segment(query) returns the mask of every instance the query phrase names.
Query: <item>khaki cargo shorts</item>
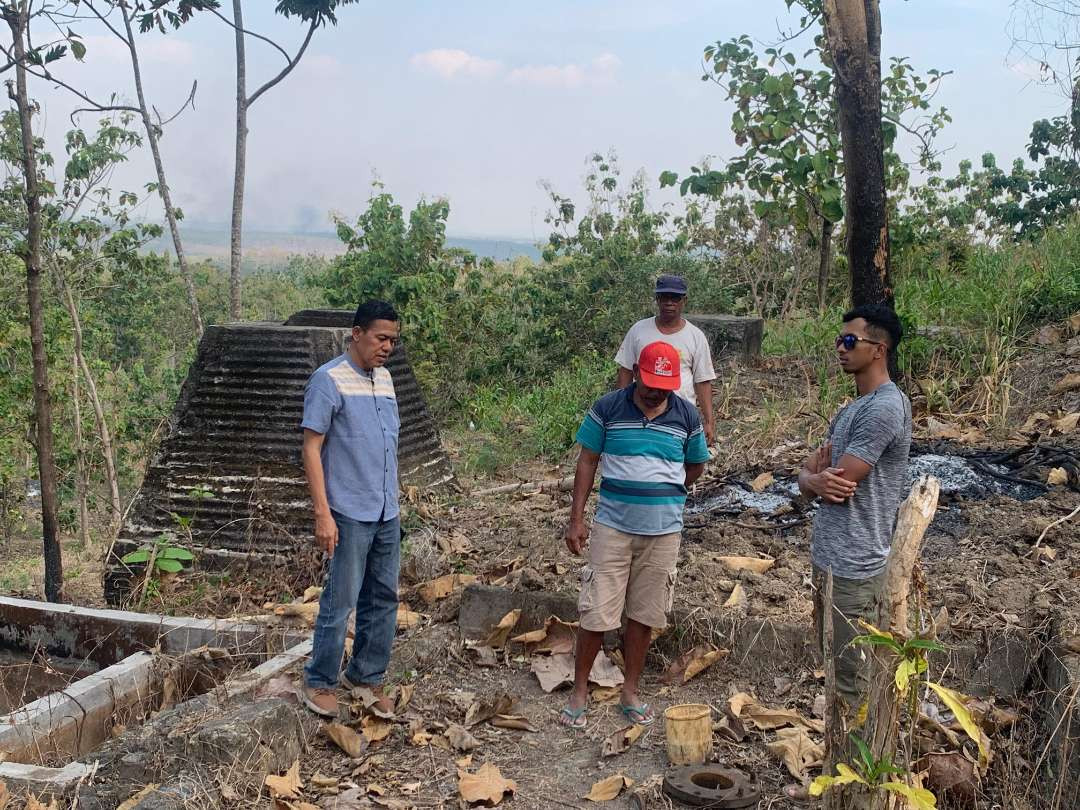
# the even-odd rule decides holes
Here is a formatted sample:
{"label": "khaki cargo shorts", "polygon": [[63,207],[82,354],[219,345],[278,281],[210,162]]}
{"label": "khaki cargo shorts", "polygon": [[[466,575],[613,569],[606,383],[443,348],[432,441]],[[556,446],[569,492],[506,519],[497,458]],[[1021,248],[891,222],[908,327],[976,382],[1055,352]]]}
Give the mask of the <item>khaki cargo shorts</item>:
{"label": "khaki cargo shorts", "polygon": [[585,630],[603,632],[620,628],[623,616],[652,628],[663,629],[667,623],[667,615],[672,607],[681,534],[649,535],[628,534],[601,524],[593,523],[588,548],[588,564],[582,569],[580,595],[578,600],[580,627]]}

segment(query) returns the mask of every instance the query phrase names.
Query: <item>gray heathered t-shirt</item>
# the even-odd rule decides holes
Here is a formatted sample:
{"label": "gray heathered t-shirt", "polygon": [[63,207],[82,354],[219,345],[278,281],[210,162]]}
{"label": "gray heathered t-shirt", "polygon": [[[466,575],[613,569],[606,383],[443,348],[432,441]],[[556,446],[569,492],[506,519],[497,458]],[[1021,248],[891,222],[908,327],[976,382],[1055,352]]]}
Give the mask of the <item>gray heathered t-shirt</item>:
{"label": "gray heathered t-shirt", "polygon": [[852,497],[838,504],[822,501],[815,518],[811,543],[811,557],[814,565],[845,579],[866,580],[882,572],[887,562],[898,507],[903,495],[911,438],[911,406],[908,399],[893,382],[888,382],[844,407],[835,417],[829,429],[832,465],[836,467],[842,455],[849,454],[871,464],[871,471],[858,485]]}

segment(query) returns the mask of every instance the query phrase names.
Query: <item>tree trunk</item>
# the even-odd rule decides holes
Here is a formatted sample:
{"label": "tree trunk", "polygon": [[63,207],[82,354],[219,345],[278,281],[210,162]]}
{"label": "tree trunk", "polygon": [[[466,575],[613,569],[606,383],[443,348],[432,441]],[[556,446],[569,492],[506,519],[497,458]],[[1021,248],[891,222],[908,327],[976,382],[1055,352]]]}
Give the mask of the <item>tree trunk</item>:
{"label": "tree trunk", "polygon": [[23,257],[27,278],[27,294],[32,355],[37,456],[41,495],[45,595],[48,601],[58,602],[63,600],[63,575],[57,516],[58,512],[57,479],[54,451],[52,417],[44,329],[44,317],[41,284],[41,240],[42,216],[36,151],[27,86],[25,37],[28,23],[27,7],[24,3],[6,10],[5,16],[12,33],[16,76],[15,98],[20,120],[21,145],[27,217],[27,243]]}
{"label": "tree trunk", "polygon": [[878,0],[825,0],[823,7],[826,36],[835,74],[845,178],[845,199],[846,251],[850,269],[853,305],[894,304],[890,273],[890,254],[885,185],[881,98],[880,13]]}
{"label": "tree trunk", "polygon": [[185,286],[197,340],[202,338],[203,325],[193,276],[183,246],[176,213],[166,179],[158,141],[158,131],[151,120],[143,89],[139,59],[130,17],[135,11],[122,6],[121,10],[124,20],[127,42],[132,64],[134,79],[140,111],[153,159],[158,180],[158,191],[162,200],[181,274]]}
{"label": "tree trunk", "polygon": [[122,519],[122,509],[111,435],[96,385],[84,355],[83,350],[81,319],[70,289],[57,267],[56,274],[65,299],[65,303],[72,322],[75,348],[75,359],[86,380],[88,396],[92,404],[106,469],[106,475],[109,488],[112,515],[111,522],[111,536],[115,536],[119,530]]}
{"label": "tree trunk", "polygon": [[74,420],[74,432],[76,463],[76,483],[80,538],[83,549],[87,551],[90,547],[89,519],[87,501],[88,477],[86,473],[86,467],[85,454],[82,435],[79,382],[80,371],[77,365],[72,365],[72,400]]}
{"label": "tree trunk", "polygon": [[822,217],[819,250],[819,261],[817,281],[817,300],[819,314],[823,314],[825,310],[828,282],[832,259],[832,237],[834,225],[828,218]]}
{"label": "tree trunk", "polygon": [[248,101],[246,93],[246,64],[242,9],[242,0],[233,0],[236,65],[236,127],[235,160],[230,249],[230,291],[229,318],[234,321],[241,320],[241,288],[240,269],[242,254],[242,224],[246,162],[247,112]]}

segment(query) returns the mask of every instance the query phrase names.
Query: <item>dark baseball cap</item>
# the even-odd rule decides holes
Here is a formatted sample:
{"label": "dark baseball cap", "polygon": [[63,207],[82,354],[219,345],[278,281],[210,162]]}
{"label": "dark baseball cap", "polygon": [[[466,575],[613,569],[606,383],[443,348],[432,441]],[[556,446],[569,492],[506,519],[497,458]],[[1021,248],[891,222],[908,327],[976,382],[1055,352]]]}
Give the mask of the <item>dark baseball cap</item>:
{"label": "dark baseball cap", "polygon": [[687,295],[687,283],[683,277],[675,275],[666,274],[661,276],[656,280],[655,290],[655,294],[672,294],[684,296]]}

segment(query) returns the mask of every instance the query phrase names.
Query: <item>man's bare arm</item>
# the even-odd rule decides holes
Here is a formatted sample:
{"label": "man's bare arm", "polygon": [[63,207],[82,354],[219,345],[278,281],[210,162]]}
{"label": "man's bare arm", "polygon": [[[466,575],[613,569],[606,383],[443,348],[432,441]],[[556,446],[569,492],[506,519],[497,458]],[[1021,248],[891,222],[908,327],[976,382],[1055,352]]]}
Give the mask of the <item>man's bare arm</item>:
{"label": "man's bare arm", "polygon": [[584,510],[595,479],[596,470],[600,459],[600,454],[582,447],[580,453],[575,473],[570,520],[564,536],[568,548],[574,555],[580,555],[587,541],[588,532],[584,524]]}
{"label": "man's bare arm", "polygon": [[326,492],[325,480],[321,457],[321,449],[326,435],[304,428],[302,457],[315,518],[315,535],[318,545],[332,557],[336,546],[338,537],[337,526],[331,513]]}
{"label": "man's bare arm", "polygon": [[685,463],[685,485],[687,489],[695,483],[704,471],[705,467],[705,463]]}
{"label": "man's bare arm", "polygon": [[705,435],[707,445],[711,446],[715,438],[715,425],[713,409],[713,393],[712,380],[694,384],[694,390],[702,420],[702,424]]}
{"label": "man's bare arm", "polygon": [[620,365],[617,371],[617,379],[616,386],[620,389],[627,387],[633,380],[633,371],[625,368]]}

